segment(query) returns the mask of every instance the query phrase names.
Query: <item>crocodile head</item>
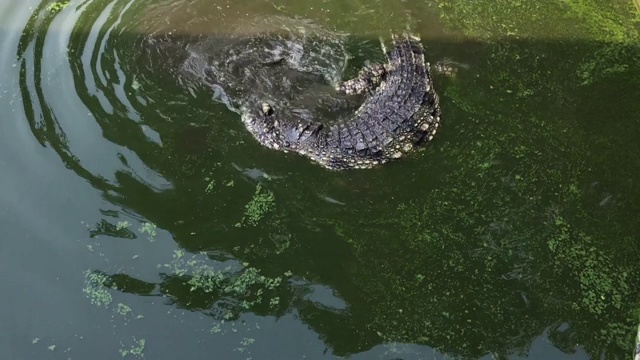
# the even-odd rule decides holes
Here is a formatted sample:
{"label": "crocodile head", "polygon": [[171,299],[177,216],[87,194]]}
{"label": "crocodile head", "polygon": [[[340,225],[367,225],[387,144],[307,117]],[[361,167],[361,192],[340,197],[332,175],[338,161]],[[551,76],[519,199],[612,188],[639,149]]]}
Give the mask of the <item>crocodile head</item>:
{"label": "crocodile head", "polygon": [[274,109],[268,102],[263,102],[261,105],[251,110],[244,108],[242,118],[247,128],[260,143],[269,148],[277,150],[290,151],[305,153],[310,148],[318,145],[318,139],[325,130],[324,124],[313,121],[314,116],[309,110],[296,108],[294,109]]}
{"label": "crocodile head", "polygon": [[242,115],[242,120],[249,132],[263,145],[269,148],[281,151],[283,142],[280,133],[280,125],[277,119],[274,115],[273,110],[270,104],[264,102],[259,110],[243,108]]}

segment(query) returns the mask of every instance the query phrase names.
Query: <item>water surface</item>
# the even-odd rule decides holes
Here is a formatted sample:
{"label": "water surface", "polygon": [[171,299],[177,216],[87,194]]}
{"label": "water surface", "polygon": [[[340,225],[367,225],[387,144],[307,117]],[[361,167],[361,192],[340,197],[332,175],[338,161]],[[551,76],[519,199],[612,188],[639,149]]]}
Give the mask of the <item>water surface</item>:
{"label": "water surface", "polygon": [[[637,11],[630,0],[603,5],[591,0],[540,1],[533,3],[482,0],[471,6],[462,1],[161,1],[137,0],[46,2],[5,0],[0,7],[0,258],[2,305],[0,309],[0,355],[5,359],[221,358],[226,359],[495,359],[629,359],[638,321],[640,192],[637,179],[640,172],[640,78]],[[436,76],[435,85],[441,97],[444,124],[433,143],[421,152],[384,167],[365,171],[329,172],[299,156],[263,149],[244,129],[239,118],[210,87],[184,78],[176,71],[177,53],[161,52],[145,57],[145,39],[158,35],[182,41],[196,37],[249,37],[269,30],[263,25],[276,18],[310,32],[327,32],[326,38],[344,41],[345,63],[331,62],[331,74],[353,75],[367,59],[380,60],[379,38],[408,27],[421,34],[430,62],[448,58],[463,65],[455,77]]]}

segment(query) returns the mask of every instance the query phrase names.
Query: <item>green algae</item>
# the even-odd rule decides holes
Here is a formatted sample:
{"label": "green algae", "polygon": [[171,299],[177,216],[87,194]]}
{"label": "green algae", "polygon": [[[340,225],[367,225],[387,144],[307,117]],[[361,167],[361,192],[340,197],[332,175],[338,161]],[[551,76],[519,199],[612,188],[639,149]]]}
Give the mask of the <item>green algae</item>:
{"label": "green algae", "polygon": [[573,228],[559,215],[554,221],[557,230],[548,241],[548,245],[559,268],[567,272],[570,277],[575,280],[576,286],[572,287],[575,291],[576,301],[571,304],[571,309],[580,314],[590,313],[593,322],[598,323],[602,330],[592,335],[600,344],[614,344],[622,348],[629,346],[630,328],[628,320],[632,318],[634,308],[627,300],[637,296],[632,289],[636,276],[632,275],[635,270],[629,265],[616,263],[609,254],[597,247],[597,241],[584,233]]}
{"label": "green algae", "polygon": [[201,297],[202,301],[209,302],[213,298],[225,298],[230,302],[224,310],[223,319],[229,319],[236,316],[240,312],[263,306],[273,309],[278,308],[280,301],[276,293],[282,289],[282,276],[271,277],[263,275],[259,269],[246,263],[239,269],[235,266],[215,267],[203,260],[195,256],[187,259],[183,251],[175,251],[172,262],[163,266],[171,270],[173,275],[186,285],[193,296]]}
{"label": "green algae", "polygon": [[121,315],[124,316],[125,316],[131,313],[132,311],[132,309],[127,305],[122,303],[118,303],[117,305],[116,312]]}
{"label": "green algae", "polygon": [[157,232],[157,226],[154,224],[149,222],[145,222],[140,226],[139,231],[142,234],[147,234],[148,239],[152,242],[156,240]]}
{"label": "green algae", "polygon": [[460,0],[436,0],[441,12],[441,18],[452,30],[461,31],[468,37],[495,40],[505,36],[518,38],[522,37],[551,38],[577,36],[597,41],[626,42],[637,39],[639,30],[634,26],[640,19],[638,13],[634,11],[632,1],[620,0],[608,2],[589,0],[565,0],[557,1],[545,0],[539,1],[481,0],[472,3]]}
{"label": "green algae", "polygon": [[580,39],[594,43],[594,49],[585,55],[577,70],[577,74],[585,85],[612,74],[628,72],[629,68],[640,66],[638,41],[640,36],[637,24],[640,23],[640,13],[635,10],[632,1],[620,0],[608,2],[589,0],[538,1],[534,2],[501,0],[493,1],[468,2],[452,0],[438,0],[438,5],[442,11],[441,19],[452,31],[462,31],[465,36],[492,42],[507,38],[557,41]]}
{"label": "green algae", "polygon": [[62,1],[55,1],[49,4],[48,9],[49,10],[53,13],[57,13],[62,10],[69,5],[69,0],[66,0]]}
{"label": "green algae", "polygon": [[108,290],[108,286],[107,285],[109,278],[106,274],[100,272],[87,270],[85,273],[85,285],[83,289],[83,292],[93,305],[101,307],[107,307],[113,300],[112,296]]}
{"label": "green algae", "polygon": [[[328,271],[303,263],[319,259],[316,252],[292,252],[291,246],[313,247],[316,238],[290,235],[289,223],[264,221],[275,209],[275,194],[259,185],[245,207],[241,225],[266,225],[259,235],[224,248],[242,259],[251,258],[252,266],[228,267],[207,260],[187,259],[183,250],[178,252],[161,287],[164,295],[181,307],[201,311],[222,320],[210,329],[217,334],[243,311],[274,313],[288,298],[280,292],[284,286],[281,277],[263,275],[282,265],[274,265],[274,255],[287,266],[295,266],[323,281],[335,281],[336,273],[348,271],[349,290],[358,335],[369,330],[383,340],[426,344],[450,353],[481,357],[488,353],[506,356],[514,352],[524,353],[530,342],[559,318],[570,322],[573,341],[566,352],[574,351],[576,342],[585,345],[594,357],[604,348],[615,354],[631,347],[629,314],[634,310],[627,300],[639,298],[632,286],[637,268],[631,258],[620,257],[634,238],[622,212],[607,213],[597,220],[590,195],[594,164],[589,142],[593,139],[570,114],[579,108],[576,92],[587,85],[598,85],[622,74],[634,74],[633,31],[620,26],[614,7],[587,1],[550,2],[496,1],[478,2],[440,1],[444,21],[453,30],[462,29],[466,37],[483,40],[476,64],[457,81],[442,85],[445,127],[423,162],[425,167],[437,162],[445,164],[427,175],[421,169],[403,179],[408,191],[383,190],[381,196],[353,203],[348,212],[335,211],[328,223],[336,224],[338,235],[347,241],[350,258],[343,264],[336,260],[335,239],[325,235]],[[222,208],[228,210],[224,195],[242,197],[216,184],[230,184],[219,174],[210,173],[220,153],[209,149],[171,158],[176,176],[187,189],[210,196],[184,201],[207,214],[207,221],[227,224]],[[298,195],[288,198],[278,193],[279,210],[290,216],[320,212],[318,204]],[[223,241],[207,234],[207,247],[216,248]],[[585,42],[560,41],[552,38],[561,33]],[[304,225],[317,231],[318,219],[304,219]],[[181,246],[194,247],[192,241],[177,237]],[[366,348],[354,338],[351,351]],[[214,149],[216,137],[207,137],[206,145]],[[340,343],[327,334],[327,342]]]}
{"label": "green algae", "polygon": [[137,339],[134,336],[130,346],[126,348],[121,348],[119,351],[122,357],[125,357],[129,355],[140,358],[144,357],[144,350],[146,343],[146,339]]}
{"label": "green algae", "polygon": [[[413,200],[398,203],[396,209],[371,221],[361,220],[356,224],[340,223],[338,232],[350,244],[357,260],[350,275],[360,280],[362,297],[371,300],[369,328],[385,341],[437,344],[441,350],[454,349],[456,353],[477,358],[490,351],[495,356],[507,356],[523,348],[550,323],[544,313],[570,320],[572,335],[595,356],[601,352],[626,353],[633,345],[635,300],[640,294],[631,285],[637,280],[637,266],[626,245],[634,237],[631,217],[621,210],[607,216],[607,222],[594,216],[590,180],[597,177],[592,168],[600,166],[589,160],[592,138],[581,122],[570,115],[582,86],[614,81],[618,73],[638,77],[634,21],[622,14],[628,7],[590,2],[525,2],[497,1],[485,2],[439,1],[443,22],[453,30],[461,29],[465,36],[486,41],[477,53],[484,63],[473,64],[476,78],[462,76],[442,87],[444,112],[448,114],[444,132],[456,133],[455,143],[440,137],[438,161],[447,164],[446,171],[437,175],[438,180],[421,194],[425,202]],[[556,33],[580,39],[582,46],[569,46],[571,39],[554,40]],[[561,30],[573,24],[583,24],[567,33]],[[592,12],[599,14],[584,20]]]}
{"label": "green algae", "polygon": [[441,13],[441,20],[448,26],[456,31],[461,31],[468,37],[486,40],[493,40],[506,36],[516,38],[533,35],[537,32],[551,32],[561,30],[566,21],[558,22],[557,17],[549,14],[560,14],[562,9],[556,1],[545,0],[539,1],[482,0],[471,3],[463,0],[436,0]]}
{"label": "green algae", "polygon": [[639,36],[637,24],[640,22],[640,16],[634,8],[632,1],[620,0],[609,1],[605,2],[592,0],[562,0],[561,3],[565,5],[569,10],[571,16],[577,18],[581,27],[585,29],[591,39],[602,41],[618,43],[628,43],[632,41],[637,41]]}
{"label": "green algae", "polygon": [[115,224],[114,224],[106,219],[101,219],[90,232],[92,238],[96,238],[101,236],[105,236],[121,238],[126,239],[134,239],[138,236],[134,232],[129,229],[130,225],[129,221],[119,221]]}
{"label": "green algae", "polygon": [[269,213],[275,210],[275,197],[272,191],[263,189],[261,184],[257,184],[254,195],[250,202],[246,204],[243,219],[235,226],[240,226],[244,224],[256,226],[262,218],[263,218]]}

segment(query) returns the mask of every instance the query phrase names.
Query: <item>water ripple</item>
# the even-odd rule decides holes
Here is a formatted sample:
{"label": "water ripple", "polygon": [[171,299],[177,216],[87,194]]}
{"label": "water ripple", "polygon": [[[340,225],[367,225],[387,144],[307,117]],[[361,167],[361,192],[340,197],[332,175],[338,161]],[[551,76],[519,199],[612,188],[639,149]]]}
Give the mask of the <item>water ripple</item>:
{"label": "water ripple", "polygon": [[[130,12],[135,1],[113,1],[107,4],[101,1],[89,1],[76,5],[70,3],[58,11],[49,6],[41,6],[32,15],[26,30],[22,35],[18,56],[21,69],[20,85],[25,100],[24,109],[34,134],[41,144],[45,144],[56,150],[67,166],[104,190],[118,186],[117,173],[128,173],[155,190],[171,188],[171,183],[150,166],[138,153],[128,139],[139,139],[140,144],[149,143],[158,146],[162,144],[161,138],[151,125],[145,124],[136,107],[144,106],[146,99],[138,100],[138,96],[131,97],[135,74],[129,74],[123,69],[122,62],[131,60],[131,49],[119,47],[117,38],[123,31],[118,27],[124,22],[131,22],[126,16],[136,16]],[[115,136],[123,131],[128,134],[127,141],[122,141]]]}
{"label": "water ripple", "polygon": [[[102,190],[112,190],[120,186],[117,174],[128,174],[155,190],[172,188],[172,181],[163,177],[159,157],[168,138],[174,137],[179,128],[189,126],[175,122],[188,112],[196,125],[206,125],[212,111],[222,111],[200,103],[216,100],[236,112],[244,105],[270,99],[299,108],[317,106],[306,94],[329,94],[345,69],[347,56],[342,35],[330,32],[305,20],[262,16],[231,19],[216,7],[208,6],[205,12],[203,1],[151,2],[128,0],[91,0],[54,5],[40,4],[32,14],[21,37],[17,55],[21,71],[20,82],[28,122],[36,139],[42,144],[54,149],[68,167]],[[250,65],[243,73],[234,74],[234,68],[270,58],[286,60],[288,67],[266,69]],[[225,147],[241,140],[219,144],[223,154]],[[323,77],[325,89],[315,85]],[[255,36],[265,32],[273,35]]]}

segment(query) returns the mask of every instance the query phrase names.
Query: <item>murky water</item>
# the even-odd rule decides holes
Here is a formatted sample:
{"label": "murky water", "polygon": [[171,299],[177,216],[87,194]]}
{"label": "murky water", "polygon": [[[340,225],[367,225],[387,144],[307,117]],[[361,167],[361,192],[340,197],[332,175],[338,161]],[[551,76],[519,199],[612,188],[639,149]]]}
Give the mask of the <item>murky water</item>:
{"label": "murky water", "polygon": [[[631,0],[602,5],[588,0],[545,1],[528,3],[483,0],[471,7],[463,1],[165,1],[135,0],[47,2],[10,0],[0,3],[0,294],[0,354],[2,359],[105,359],[144,357],[148,359],[308,359],[331,358],[376,359],[545,359],[630,358],[638,321],[639,298],[640,168],[640,53],[636,11]],[[208,39],[210,45],[272,31],[277,30],[322,34],[321,46],[344,50],[324,58],[317,82],[299,76],[307,87],[297,106],[309,107],[328,90],[320,79],[353,75],[366,60],[380,61],[379,38],[408,27],[421,34],[430,62],[447,58],[462,65],[455,77],[436,76],[445,122],[435,141],[423,151],[386,167],[365,171],[329,172],[299,156],[261,148],[244,129],[238,115],[220,93],[180,71],[184,45],[195,39]],[[170,39],[172,47],[153,48],[148,39]]]}

